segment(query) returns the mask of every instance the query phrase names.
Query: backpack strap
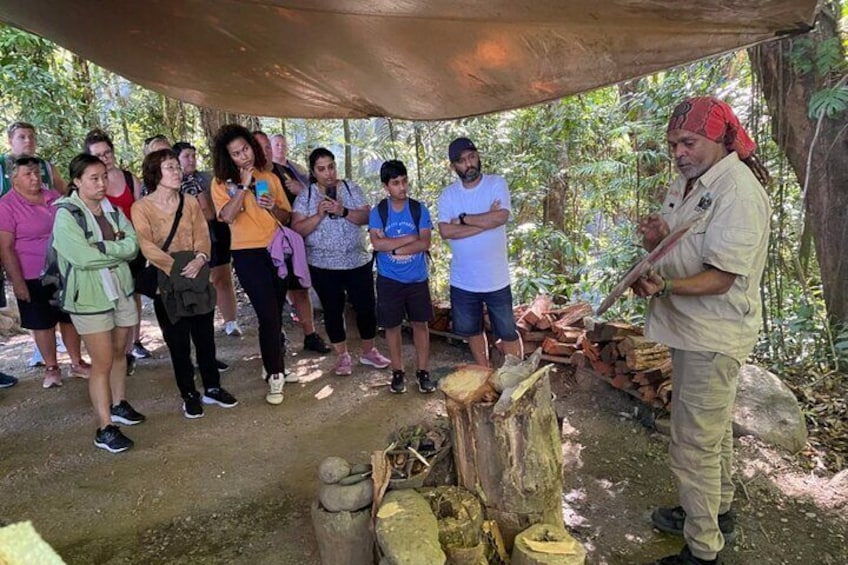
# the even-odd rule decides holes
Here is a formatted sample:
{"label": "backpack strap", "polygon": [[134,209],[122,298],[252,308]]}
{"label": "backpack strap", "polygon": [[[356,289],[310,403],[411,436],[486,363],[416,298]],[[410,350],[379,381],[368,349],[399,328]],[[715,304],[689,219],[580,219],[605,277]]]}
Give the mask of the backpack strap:
{"label": "backpack strap", "polygon": [[388,199],[384,198],[378,203],[377,207],[379,216],[382,222],[383,230],[385,230],[388,220]]}
{"label": "backpack strap", "polygon": [[122,170],[122,171],[126,185],[129,189],[130,193],[134,195],[134,181],[132,173],[126,170]]}
{"label": "backpack strap", "polygon": [[92,231],[88,229],[88,225],[87,220],[83,211],[80,207],[70,202],[61,202],[56,204],[56,208],[67,210],[73,216],[77,223],[84,233],[85,238],[89,239],[93,233]]}
{"label": "backpack strap", "polygon": [[[421,202],[411,198],[409,200],[410,212],[413,222],[416,228],[416,231],[420,233],[420,225],[422,212],[421,209]],[[388,198],[384,198],[378,203],[377,207],[380,218],[382,222],[383,228],[385,230],[388,220],[388,207],[389,205]]]}

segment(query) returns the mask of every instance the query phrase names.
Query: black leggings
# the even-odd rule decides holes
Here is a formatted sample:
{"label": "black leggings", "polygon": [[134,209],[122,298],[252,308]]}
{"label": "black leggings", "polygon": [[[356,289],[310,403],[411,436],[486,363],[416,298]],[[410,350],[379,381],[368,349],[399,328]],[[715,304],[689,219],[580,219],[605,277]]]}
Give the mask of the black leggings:
{"label": "black leggings", "polygon": [[325,269],[309,266],[313,286],[323,306],[325,328],[329,339],[334,345],[346,341],[344,313],[346,299],[350,301],[355,310],[357,326],[361,340],[373,339],[376,334],[375,292],[374,288],[372,261],[355,269],[339,270]]}
{"label": "black leggings", "polygon": [[214,338],[214,310],[206,314],[192,316],[179,319],[175,324],[171,323],[160,296],[154,298],[154,310],[165,342],[168,347],[176,380],[181,395],[184,399],[190,394],[196,393],[194,378],[194,366],[191,359],[191,341],[194,344],[202,382],[205,390],[220,387],[220,376],[216,361],[216,348]]}
{"label": "black leggings", "polygon": [[285,303],[286,287],[285,281],[278,276],[277,269],[273,264],[269,252],[264,248],[232,250],[233,266],[240,282],[257,314],[260,350],[264,368],[268,375],[284,372],[284,352],[281,341],[283,307]]}

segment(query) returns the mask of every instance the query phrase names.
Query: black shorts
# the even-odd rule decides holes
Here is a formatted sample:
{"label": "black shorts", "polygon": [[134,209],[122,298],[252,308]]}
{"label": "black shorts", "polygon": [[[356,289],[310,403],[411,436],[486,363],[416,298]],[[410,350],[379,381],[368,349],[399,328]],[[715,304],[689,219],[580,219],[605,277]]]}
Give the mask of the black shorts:
{"label": "black shorts", "polygon": [[25,280],[30,296],[30,302],[16,300],[21,318],[21,327],[31,330],[44,330],[54,328],[57,323],[72,323],[69,315],[61,311],[58,306],[52,305],[51,301],[56,293],[57,289],[55,285],[43,286],[40,279]]}
{"label": "black shorts", "polygon": [[211,246],[211,254],[209,263],[210,269],[218,266],[230,264],[231,260],[231,234],[229,224],[215,220],[209,222]]}
{"label": "black shorts", "polygon": [[294,271],[291,257],[286,257],[286,263],[287,269],[286,286],[287,290],[302,290],[306,288],[300,282],[299,278],[295,275]]}
{"label": "black shorts", "polygon": [[402,283],[395,280],[378,275],[376,283],[377,295],[377,317],[378,325],[384,328],[393,328],[401,325],[405,314],[409,322],[428,322],[434,320],[434,315],[428,281],[412,283]]}

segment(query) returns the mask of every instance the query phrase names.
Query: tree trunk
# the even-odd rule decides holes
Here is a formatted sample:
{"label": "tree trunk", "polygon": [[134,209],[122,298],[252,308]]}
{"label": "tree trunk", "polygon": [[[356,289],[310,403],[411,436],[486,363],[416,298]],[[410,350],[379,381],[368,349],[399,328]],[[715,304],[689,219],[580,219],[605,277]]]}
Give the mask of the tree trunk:
{"label": "tree trunk", "polygon": [[349,121],[348,119],[343,119],[344,146],[345,156],[345,174],[344,178],[350,179],[353,178],[352,148],[351,143],[351,133]]}
{"label": "tree trunk", "polygon": [[511,549],[515,536],[530,525],[541,522],[562,526],[562,460],[560,436],[551,397],[549,377],[545,375],[514,403],[505,417],[493,417],[494,403],[474,403],[466,406],[446,396],[446,404],[452,430],[453,452],[457,470],[459,484],[479,496],[483,503],[487,518],[497,522],[504,539],[507,549]]}
{"label": "tree trunk", "polygon": [[244,114],[235,114],[207,108],[201,107],[200,111],[202,127],[207,140],[207,145],[211,151],[214,137],[221,126],[228,124],[234,123],[242,125],[251,131],[259,129],[260,122],[258,117]]}
{"label": "tree trunk", "polygon": [[836,322],[848,322],[848,255],[844,252],[848,247],[848,127],[848,112],[844,111],[834,118],[824,118],[818,137],[813,145],[817,122],[808,117],[809,100],[817,91],[830,85],[825,77],[816,76],[815,72],[802,73],[791,62],[808,41],[812,46],[803,56],[811,59],[815,57],[815,48],[830,40],[836,43],[844,60],[845,54],[840,42],[835,15],[826,8],[819,15],[817,27],[812,33],[799,38],[790,38],[762,45],[749,50],[755,74],[762,84],[764,95],[773,117],[773,136],[786,155],[802,186],[808,176],[807,217],[812,223],[817,256],[820,267],[825,302],[830,319]]}

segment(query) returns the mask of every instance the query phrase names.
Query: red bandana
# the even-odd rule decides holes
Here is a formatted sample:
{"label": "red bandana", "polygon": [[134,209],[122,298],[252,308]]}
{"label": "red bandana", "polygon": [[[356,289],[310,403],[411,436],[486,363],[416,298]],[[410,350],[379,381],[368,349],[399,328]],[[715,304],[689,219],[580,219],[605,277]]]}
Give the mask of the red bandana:
{"label": "red bandana", "polygon": [[728,151],[735,151],[741,159],[746,159],[753,154],[757,146],[740,124],[739,120],[729,105],[713,97],[697,97],[688,99],[675,108],[669,121],[667,131],[678,129],[689,131],[703,136],[717,143],[723,143]]}

